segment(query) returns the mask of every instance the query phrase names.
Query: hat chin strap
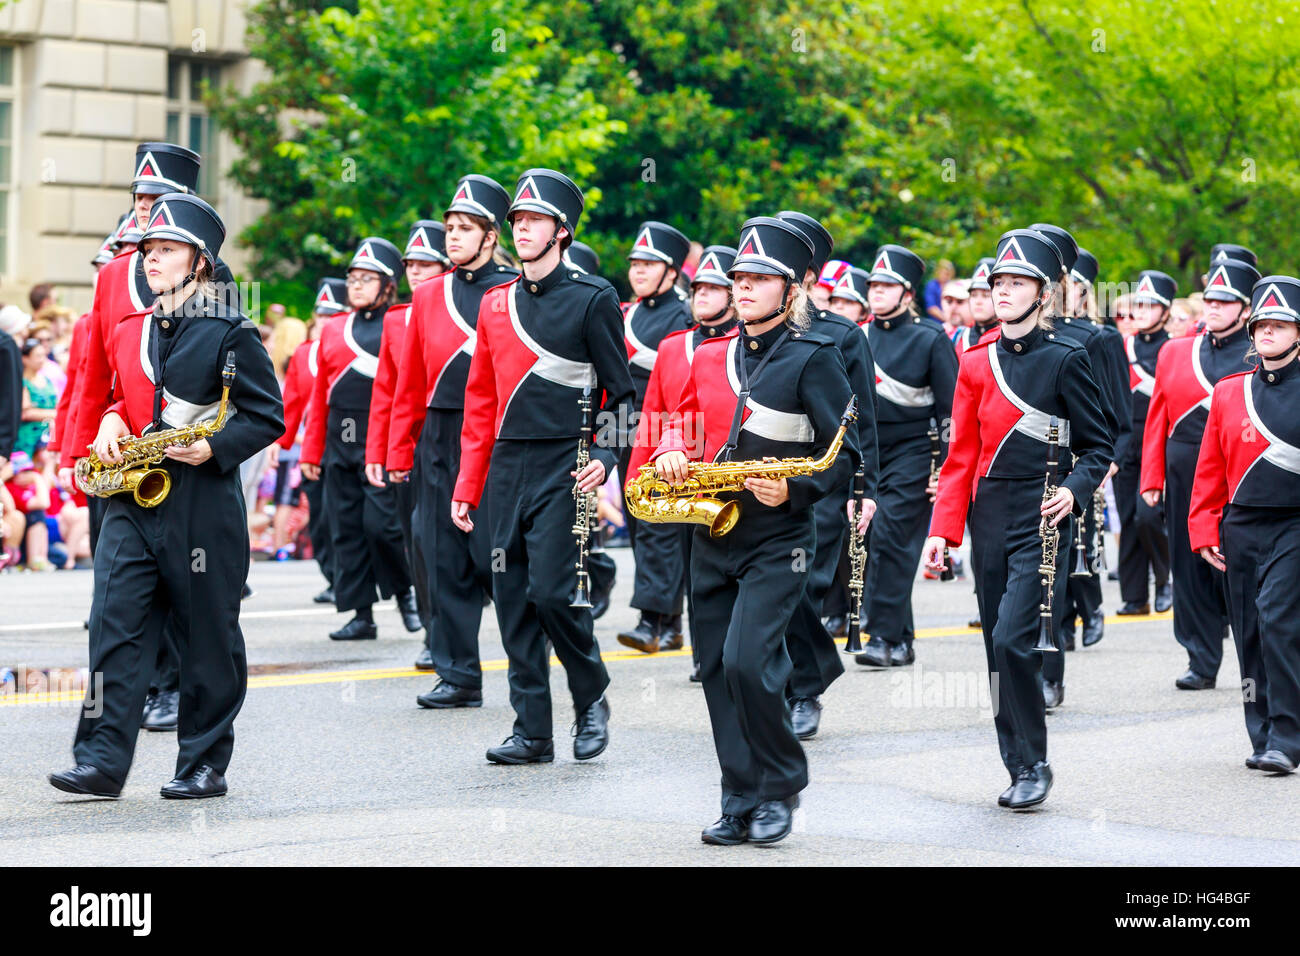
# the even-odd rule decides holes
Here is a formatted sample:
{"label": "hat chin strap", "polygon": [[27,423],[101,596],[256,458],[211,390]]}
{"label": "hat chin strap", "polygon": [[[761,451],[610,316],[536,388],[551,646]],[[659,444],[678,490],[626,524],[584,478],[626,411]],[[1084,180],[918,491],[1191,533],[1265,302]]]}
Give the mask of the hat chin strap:
{"label": "hat chin strap", "polygon": [[698,324],[711,326],[716,324],[722,320],[731,307],[730,301],[723,308],[713,315],[695,319]]}
{"label": "hat chin strap", "polygon": [[787,276],[784,280],[783,290],[781,298],[781,303],[777,309],[758,319],[754,320],[745,320],[744,324],[747,326],[754,326],[761,325],[785,313],[787,309],[787,300],[791,285],[791,279]]}
{"label": "hat chin strap", "polygon": [[521,263],[529,263],[534,262],[545,256],[558,241],[558,233],[561,227],[558,218],[555,218],[555,226],[553,234],[551,238],[536,256],[529,258],[518,257]]}
{"label": "hat chin strap", "polygon": [[[196,279],[197,268],[201,258],[201,252],[196,248],[190,271],[181,282],[167,289],[156,293],[156,299],[172,295],[181,290]],[[139,265],[140,270],[143,274],[143,257]]]}
{"label": "hat chin strap", "polygon": [[1001,320],[1003,325],[1015,325],[1026,320],[1044,306],[1040,299],[1036,299],[1021,315],[1014,319],[1005,320]]}

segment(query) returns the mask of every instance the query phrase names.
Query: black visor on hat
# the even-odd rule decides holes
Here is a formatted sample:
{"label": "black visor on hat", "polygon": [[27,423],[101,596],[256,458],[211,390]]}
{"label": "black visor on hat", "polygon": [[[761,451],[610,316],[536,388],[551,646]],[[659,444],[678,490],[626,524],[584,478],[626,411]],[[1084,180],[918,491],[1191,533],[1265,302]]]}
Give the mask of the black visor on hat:
{"label": "black visor on hat", "polygon": [[348,267],[349,270],[356,268],[370,270],[397,281],[404,273],[402,255],[395,245],[388,240],[380,237],[367,237],[361,241]]}
{"label": "black visor on hat", "polygon": [[137,145],[135,168],[131,189],[134,195],[162,195],[170,193],[193,193],[196,189],[201,159],[198,153],[177,144],[157,142],[147,142]]}
{"label": "black visor on hat", "polygon": [[899,284],[916,293],[922,285],[925,271],[925,263],[923,259],[906,247],[896,244],[885,244],[877,250],[873,259],[873,265],[869,273],[869,282],[883,282]]}
{"label": "black visor on hat", "polygon": [[661,262],[679,271],[685,261],[690,249],[690,241],[683,233],[671,226],[658,221],[647,221],[639,225],[636,238],[628,255],[629,259]]}
{"label": "black visor on hat", "polygon": [[801,212],[789,210],[784,210],[777,213],[776,217],[793,225],[807,236],[814,250],[810,268],[819,274],[828,260],[834,248],[833,237],[818,220]]}
{"label": "black visor on hat", "polygon": [[1222,259],[1212,264],[1202,298],[1209,300],[1250,302],[1251,290],[1261,277],[1257,269],[1247,262],[1233,259]]}
{"label": "black visor on hat", "polygon": [[459,212],[487,219],[494,227],[499,229],[506,218],[510,205],[510,198],[504,187],[490,177],[477,174],[468,174],[459,180],[452,199],[444,214],[444,220],[450,213]]}
{"label": "black visor on hat", "polygon": [[1057,245],[1045,234],[1035,229],[1018,229],[1007,232],[1000,238],[989,278],[991,288],[993,278],[1002,274],[1013,274],[1027,276],[1043,282],[1053,282],[1058,280],[1062,272],[1062,263]]}
{"label": "black visor on hat", "polygon": [[224,223],[210,205],[196,196],[179,193],[169,193],[161,196],[155,201],[151,210],[148,224],[139,241],[141,245],[152,239],[169,239],[195,246],[214,266],[225,237]]}
{"label": "black visor on hat", "polygon": [[1095,284],[1099,271],[1099,263],[1095,256],[1085,249],[1079,249],[1076,261],[1070,272],[1070,277],[1074,280],[1082,283],[1090,287]]}
{"label": "black visor on hat", "polygon": [[801,284],[812,258],[812,244],[803,232],[785,221],[771,217],[755,217],[746,221],[742,226],[737,255],[728,273],[731,277],[740,272],[776,275]]}
{"label": "black visor on hat", "polygon": [[446,265],[450,262],[445,251],[445,228],[443,223],[433,220],[419,220],[411,228],[403,255],[403,260],[427,261]]}
{"label": "black visor on hat", "polygon": [[737,256],[737,249],[729,246],[721,245],[710,245],[703,250],[692,284],[706,283],[731,288],[732,282],[729,273]]}

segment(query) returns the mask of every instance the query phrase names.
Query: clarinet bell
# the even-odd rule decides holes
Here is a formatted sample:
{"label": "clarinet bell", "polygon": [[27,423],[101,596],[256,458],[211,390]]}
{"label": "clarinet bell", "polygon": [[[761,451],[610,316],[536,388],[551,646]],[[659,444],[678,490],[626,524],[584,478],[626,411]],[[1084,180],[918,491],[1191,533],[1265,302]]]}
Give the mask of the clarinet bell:
{"label": "clarinet bell", "polygon": [[857,654],[862,652],[863,646],[861,639],[861,633],[860,622],[854,618],[851,618],[849,623],[846,643],[843,651],[848,654]]}
{"label": "clarinet bell", "polygon": [[1093,573],[1089,566],[1086,554],[1086,548],[1075,548],[1075,559],[1069,577],[1074,578],[1082,578],[1091,577]]}
{"label": "clarinet bell", "polygon": [[1035,651],[1044,653],[1059,652],[1059,648],[1056,645],[1052,637],[1050,619],[1048,616],[1041,616],[1039,632],[1037,642],[1034,647]]}
{"label": "clarinet bell", "polygon": [[591,608],[589,578],[588,572],[580,571],[577,578],[577,583],[574,594],[574,598],[570,603],[570,607],[581,608]]}
{"label": "clarinet bell", "polygon": [[943,558],[944,568],[939,574],[939,581],[951,581],[955,579],[955,575],[949,550],[946,546],[943,551]]}

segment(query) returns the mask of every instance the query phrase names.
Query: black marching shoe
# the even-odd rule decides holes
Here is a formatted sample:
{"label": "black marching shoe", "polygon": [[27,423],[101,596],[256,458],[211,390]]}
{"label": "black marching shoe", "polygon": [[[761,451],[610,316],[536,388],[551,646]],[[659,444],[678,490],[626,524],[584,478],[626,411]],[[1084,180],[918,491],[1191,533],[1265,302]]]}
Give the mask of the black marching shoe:
{"label": "black marching shoe", "polygon": [[335,604],[335,594],[332,586],[329,586],[313,597],[313,602],[320,604]]}
{"label": "black marching shoe", "polygon": [[660,647],[661,631],[662,624],[660,615],[654,612],[642,611],[637,625],[632,631],[619,633],[616,638],[620,644],[640,651],[647,654],[657,653]]}
{"label": "black marching shoe", "polygon": [[227,785],[224,776],[208,765],[201,765],[196,771],[183,778],[175,778],[160,789],[160,796],[171,799],[194,799],[221,796],[227,794]]}
{"label": "black marching shoe", "polygon": [[594,758],[605,750],[609,742],[608,725],[611,710],[607,698],[603,695],[581,713],[575,722],[573,730],[574,739],[574,758],[580,761]]}
{"label": "black marching shoe", "polygon": [[179,695],[178,691],[161,692],[157,695],[155,705],[142,723],[143,730],[156,732],[169,732],[177,730]]}
{"label": "black marching shoe", "polygon": [[531,739],[514,734],[497,747],[491,748],[486,752],[486,760],[498,764],[515,765],[534,763],[548,763],[554,760],[553,742],[551,738]]}
{"label": "black marching shoe", "polygon": [[1091,619],[1085,621],[1083,625],[1082,644],[1085,648],[1093,646],[1099,642],[1104,637],[1104,614],[1100,606]]}
{"label": "black marching shoe", "polygon": [[822,708],[818,697],[795,697],[790,702],[791,720],[795,736],[801,740],[810,739],[815,736],[818,730]]}
{"label": "black marching shoe", "polygon": [[1023,770],[1023,768],[1018,768],[1013,775],[1009,786],[1001,793],[997,799],[997,805],[1001,807],[1008,807],[1010,803],[1019,775]]}
{"label": "black marching shoe", "polygon": [[689,680],[694,683],[702,683],[702,676],[700,672],[700,664],[695,661]]}
{"label": "black marching shoe", "polygon": [[119,798],[123,784],[115,781],[93,766],[86,764],[77,766],[71,770],[49,774],[48,779],[51,785],[62,791],[75,794],[109,798]]}
{"label": "black marching shoe", "polygon": [[795,795],[784,800],[765,801],[757,807],[750,819],[748,837],[751,842],[762,844],[772,844],[784,839],[791,832],[794,809],[799,806],[799,796]]}
{"label": "black marching shoe", "polygon": [[372,621],[365,621],[358,617],[354,618],[341,628],[329,634],[330,639],[338,641],[368,640],[377,638],[377,625]]}
{"label": "black marching shoe", "polygon": [[847,638],[848,617],[844,615],[836,615],[826,618],[823,623],[829,634],[834,638]]}
{"label": "black marching shoe", "polygon": [[1245,766],[1249,769],[1256,770],[1260,769],[1259,759],[1263,756],[1263,752],[1256,752],[1245,759]]}
{"label": "black marching shoe", "polygon": [[736,845],[746,842],[748,838],[749,820],[744,818],[728,814],[724,814],[718,821],[703,830],[701,834],[701,839],[705,844],[728,846]]}
{"label": "black marching shoe", "polygon": [[405,593],[397,597],[396,603],[407,631],[413,633],[422,629],[423,625],[419,613],[414,591],[409,588]]}
{"label": "black marching shoe", "polygon": [[1044,802],[1051,788],[1053,781],[1053,774],[1046,760],[1035,763],[1032,767],[1022,769],[1013,789],[1007,805],[1010,809],[1017,810],[1029,809]]}
{"label": "black marching shoe", "polygon": [[1275,774],[1289,774],[1295,771],[1297,767],[1296,762],[1279,750],[1269,750],[1259,755],[1257,762],[1259,770]]}
{"label": "black marching shoe", "polygon": [[856,663],[863,665],[882,668],[891,666],[893,655],[893,645],[882,638],[872,637],[861,653],[856,654],[854,658]]}
{"label": "black marching shoe", "polygon": [[440,679],[432,690],[416,697],[420,707],[427,709],[472,708],[481,707],[483,701],[481,689],[460,687]]}
{"label": "black marching shoe", "polygon": [[1121,616],[1140,616],[1150,614],[1150,604],[1145,602],[1125,602],[1116,613]]}
{"label": "black marching shoe", "polygon": [[670,617],[666,616],[661,618],[661,631],[659,649],[661,651],[682,649],[684,642],[684,635],[682,629],[682,615],[678,614]]}
{"label": "black marching shoe", "polygon": [[142,720],[147,720],[151,711],[157,704],[158,695],[156,691],[151,691],[147,695],[143,710]]}
{"label": "black marching shoe", "polygon": [[1184,674],[1175,680],[1175,686],[1182,690],[1194,690],[1213,689],[1216,685],[1216,678],[1201,676],[1189,668]]}
{"label": "black marching shoe", "polygon": [[1156,588],[1154,606],[1156,613],[1163,613],[1171,609],[1173,601],[1171,584],[1166,584]]}
{"label": "black marching shoe", "polygon": [[414,664],[415,669],[423,671],[430,671],[435,669],[434,662],[429,648],[425,645],[422,649]]}
{"label": "black marching shoe", "polygon": [[913,645],[907,642],[897,643],[890,646],[890,666],[896,667],[912,665],[915,661],[915,655]]}
{"label": "black marching shoe", "polygon": [[968,623],[968,627],[979,629],[982,628],[982,623],[981,618],[977,617],[969,620]]}
{"label": "black marching shoe", "polygon": [[1063,701],[1064,691],[1063,683],[1043,681],[1043,693],[1045,708],[1047,710],[1051,710],[1061,705]]}
{"label": "black marching shoe", "polygon": [[1072,617],[1062,622],[1060,633],[1063,638],[1064,645],[1063,649],[1066,651],[1074,651],[1076,648],[1076,618]]}
{"label": "black marching shoe", "polygon": [[608,610],[610,606],[610,600],[612,589],[611,587],[592,594],[590,599],[592,604],[591,613],[593,620],[601,618]]}

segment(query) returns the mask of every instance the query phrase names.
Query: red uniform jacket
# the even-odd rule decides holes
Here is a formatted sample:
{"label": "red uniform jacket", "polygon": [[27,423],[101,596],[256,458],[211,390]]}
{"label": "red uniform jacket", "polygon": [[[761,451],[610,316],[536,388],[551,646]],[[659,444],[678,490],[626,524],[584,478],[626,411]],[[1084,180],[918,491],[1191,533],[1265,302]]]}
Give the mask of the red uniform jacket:
{"label": "red uniform jacket", "polygon": [[398,376],[399,364],[403,355],[403,346],[412,308],[410,304],[392,306],[385,315],[378,367],[372,391],[366,442],[365,460],[367,464],[377,463],[383,465],[387,458],[390,428],[390,418]]}
{"label": "red uniform jacket", "polygon": [[286,450],[290,450],[296,440],[298,431],[311,398],[318,367],[319,340],[300,344],[293,353],[286,374],[283,392],[285,431],[278,443]]}
{"label": "red uniform jacket", "polygon": [[53,436],[47,448],[52,452],[58,452],[66,441],[67,429],[73,427],[74,420],[72,413],[80,362],[82,361],[90,325],[89,312],[80,318],[74,325],[68,355],[66,384],[57,404]]}

